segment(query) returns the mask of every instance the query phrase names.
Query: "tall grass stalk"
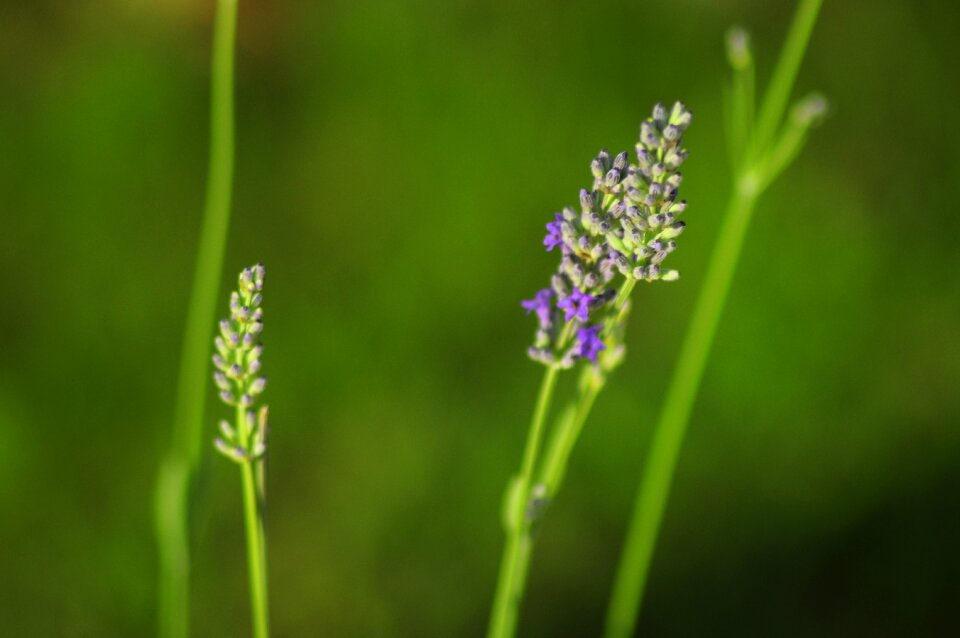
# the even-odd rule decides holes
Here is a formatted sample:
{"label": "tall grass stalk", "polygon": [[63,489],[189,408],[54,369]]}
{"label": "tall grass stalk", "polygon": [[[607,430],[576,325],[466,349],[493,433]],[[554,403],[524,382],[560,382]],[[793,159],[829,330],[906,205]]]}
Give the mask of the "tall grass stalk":
{"label": "tall grass stalk", "polygon": [[733,86],[729,92],[728,135],[733,152],[733,190],[722,225],[651,442],[608,609],[605,634],[607,638],[625,638],[632,635],[645,591],[651,560],[689,418],[750,222],[758,197],[799,152],[809,128],[822,113],[825,105],[821,97],[813,96],[799,103],[787,123],[781,125],[792,88],[821,4],[821,0],[801,0],[754,126],[752,122],[753,63],[743,32],[734,32],[728,42],[731,62],[734,68]]}
{"label": "tall grass stalk", "polygon": [[190,614],[190,560],[188,511],[192,482],[201,457],[203,437],[204,408],[208,383],[209,344],[216,315],[215,306],[222,273],[222,266],[230,214],[234,161],[234,126],[233,85],[237,0],[217,0],[212,53],[210,118],[211,128],[207,190],[196,264],[182,347],[173,426],[173,442],[158,472],[155,495],[155,530],[159,552],[158,614],[159,635],[165,638],[183,638],[189,634]]}

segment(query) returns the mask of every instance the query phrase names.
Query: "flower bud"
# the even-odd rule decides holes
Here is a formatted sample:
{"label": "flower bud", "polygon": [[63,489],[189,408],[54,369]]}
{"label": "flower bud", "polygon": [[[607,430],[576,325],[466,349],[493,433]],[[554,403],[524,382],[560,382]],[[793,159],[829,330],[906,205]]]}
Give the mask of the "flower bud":
{"label": "flower bud", "polygon": [[615,219],[619,219],[623,214],[626,209],[626,204],[621,200],[616,200],[610,207],[608,211],[611,216]]}
{"label": "flower bud", "polygon": [[238,290],[249,293],[254,291],[255,286],[253,280],[253,271],[249,268],[244,268],[241,272],[238,278]]}
{"label": "flower bud", "polygon": [[673,105],[669,119],[669,123],[679,127],[681,131],[686,129],[690,124],[692,117],[691,112],[686,109],[683,103],[678,101]]}
{"label": "flower bud", "polygon": [[592,211],[595,205],[595,198],[593,192],[589,191],[585,189],[581,189],[580,194],[580,202],[582,209],[586,212]]}
{"label": "flower bud", "polygon": [[596,158],[600,162],[603,172],[605,172],[610,169],[612,165],[611,158],[609,151],[605,148],[601,149]]}
{"label": "flower bud", "polygon": [[750,48],[750,38],[748,32],[739,26],[734,26],[727,31],[726,38],[726,50],[728,60],[732,68],[739,71],[748,68],[752,63],[752,56]]}
{"label": "flower bud", "polygon": [[657,127],[662,129],[666,125],[668,113],[665,107],[662,103],[658,103],[653,107],[652,118]]}
{"label": "flower bud", "polygon": [[664,156],[664,164],[668,169],[673,170],[677,169],[685,160],[688,154],[686,150],[675,147],[669,149]]}
{"label": "flower bud", "polygon": [[228,342],[232,341],[232,337],[236,335],[235,334],[232,328],[230,322],[226,319],[220,320],[219,326],[222,337]]}
{"label": "flower bud", "polygon": [[657,147],[659,142],[659,137],[652,121],[646,120],[641,123],[640,136],[640,142],[649,148]]}
{"label": "flower bud", "polygon": [[219,427],[224,436],[227,440],[232,441],[236,438],[236,432],[226,419],[219,422]]}
{"label": "flower bud", "polygon": [[567,297],[570,293],[570,289],[566,279],[561,274],[554,274],[551,279],[551,286],[555,293],[560,297]]}
{"label": "flower bud", "polygon": [[671,239],[680,235],[683,231],[686,223],[681,221],[665,227],[661,232],[659,236],[664,239]]}
{"label": "flower bud", "polygon": [[224,373],[218,370],[214,373],[214,377],[215,383],[221,390],[230,390],[232,386]]}
{"label": "flower bud", "polygon": [[234,461],[240,463],[244,462],[246,459],[246,452],[242,446],[230,444],[219,438],[216,438],[214,442],[216,448],[220,453]]}
{"label": "flower bud", "polygon": [[591,163],[591,172],[596,179],[601,179],[604,175],[604,171],[603,166],[599,159],[594,159]]}
{"label": "flower bud", "polygon": [[803,126],[814,126],[820,123],[826,115],[829,107],[826,99],[822,94],[815,93],[807,96],[795,104],[792,109],[791,116],[797,123]]}
{"label": "flower bud", "polygon": [[617,155],[614,159],[613,164],[613,169],[621,173],[626,170],[629,162],[629,157],[628,152],[624,151]]}
{"label": "flower bud", "polygon": [[681,200],[676,202],[671,203],[667,209],[670,212],[674,213],[675,215],[679,215],[685,211],[687,205],[685,200]]}
{"label": "flower bud", "polygon": [[603,183],[604,187],[608,189],[612,189],[619,184],[620,180],[620,172],[616,169],[611,169],[606,175]]}
{"label": "flower bud", "polygon": [[256,377],[250,384],[248,388],[248,394],[254,397],[262,393],[265,388],[267,381],[266,377]]}

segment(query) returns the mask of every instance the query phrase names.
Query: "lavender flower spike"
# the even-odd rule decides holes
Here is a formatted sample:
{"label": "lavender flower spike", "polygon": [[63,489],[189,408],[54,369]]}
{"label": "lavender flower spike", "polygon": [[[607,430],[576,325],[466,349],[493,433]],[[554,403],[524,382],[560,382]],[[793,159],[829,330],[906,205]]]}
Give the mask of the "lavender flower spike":
{"label": "lavender flower spike", "polygon": [[262,347],[256,340],[263,330],[262,293],[265,275],[264,266],[258,265],[241,270],[237,288],[230,296],[230,316],[221,322],[221,335],[215,339],[216,353],[213,357],[215,382],[222,388],[221,399],[234,409],[234,423],[221,422],[214,447],[223,456],[240,466],[249,578],[253,610],[254,636],[264,638],[269,636],[267,604],[267,570],[264,510],[266,495],[265,484],[266,478],[265,461],[268,426],[268,410],[266,406],[255,407],[266,386],[266,377],[260,376]]}
{"label": "lavender flower spike", "polygon": [[[548,234],[543,242],[548,251],[560,245],[559,263],[550,278],[550,288],[539,291],[534,299],[522,303],[528,312],[536,312],[540,322],[527,356],[547,367],[538,396],[519,473],[512,478],[504,499],[503,522],[507,537],[487,638],[514,638],[529,562],[527,557],[533,541],[533,526],[558,488],[569,453],[595,397],[625,355],[624,335],[630,308],[630,294],[639,282],[674,281],[680,274],[663,268],[685,226],[680,219],[687,205],[678,196],[682,178],[679,168],[688,155],[681,138],[691,121],[691,113],[678,101],[670,109],[659,103],[641,124],[634,163],[626,150],[613,156],[604,148],[590,163],[591,187],[579,190],[580,211],[565,206],[547,225]],[[581,365],[581,377],[577,392],[552,428],[550,445],[541,458],[540,449],[560,371]]]}
{"label": "lavender flower spike", "polygon": [[[542,241],[548,252],[559,245],[561,254],[558,266],[551,278],[552,297],[541,291],[535,299],[522,303],[529,312],[536,311],[539,321],[531,357],[541,363],[568,368],[581,358],[596,360],[599,352],[607,349],[604,359],[614,351],[612,336],[623,319],[621,309],[634,285],[639,282],[676,281],[680,273],[662,266],[677,247],[677,240],[686,228],[681,219],[687,204],[678,196],[682,178],[679,168],[687,157],[682,138],[691,121],[691,113],[679,101],[669,108],[659,103],[641,124],[634,162],[626,151],[613,155],[604,148],[589,164],[593,180],[590,187],[579,190],[580,211],[567,207],[546,224],[547,234]],[[605,330],[583,327],[587,331],[577,336],[577,330],[588,323],[607,325]],[[563,313],[565,324],[556,319],[550,305]],[[577,319],[579,326],[570,323]]]}
{"label": "lavender flower spike", "polygon": [[220,397],[223,402],[236,408],[243,418],[233,430],[233,437],[223,432],[223,436],[215,441],[216,448],[230,459],[239,462],[255,459],[265,451],[266,423],[266,412],[261,408],[263,418],[259,420],[255,417],[254,404],[265,388],[267,380],[258,374],[261,366],[262,345],[255,342],[263,328],[262,292],[265,272],[261,264],[241,271],[238,281],[238,289],[230,295],[230,317],[220,322],[221,336],[215,341],[217,352],[213,357],[215,381],[221,390]]}

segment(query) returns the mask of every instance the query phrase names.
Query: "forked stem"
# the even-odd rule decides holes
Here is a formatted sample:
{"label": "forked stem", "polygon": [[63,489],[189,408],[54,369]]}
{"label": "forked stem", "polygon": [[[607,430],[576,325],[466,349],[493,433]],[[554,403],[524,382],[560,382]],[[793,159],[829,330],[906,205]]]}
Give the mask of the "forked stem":
{"label": "forked stem", "polygon": [[631,636],[644,593],[654,546],[689,416],[716,329],[727,295],[743,241],[755,203],[755,196],[738,193],[731,201],[693,315],[647,457],[642,482],[636,500],[625,547],[622,553],[608,610],[606,624],[606,638],[623,638]]}
{"label": "forked stem", "polygon": [[543,434],[544,425],[560,370],[558,366],[552,365],[547,368],[542,381],[535,409],[530,426],[519,475],[515,477],[509,486],[504,509],[504,519],[507,535],[500,566],[500,573],[488,630],[488,638],[510,638],[515,634],[519,606],[522,596],[530,550],[530,521],[525,512],[530,494],[533,474]]}
{"label": "forked stem", "polygon": [[[757,117],[756,127],[750,133],[746,156],[740,161],[734,158],[734,190],[698,298],[652,439],[615,580],[606,618],[606,638],[627,638],[633,634],[645,591],[652,557],[666,505],[677,461],[689,419],[736,268],[750,220],[758,197],[769,183],[769,149],[778,147],[773,138],[780,127],[793,85],[821,4],[821,0],[800,0],[779,60]],[[735,120],[751,105],[734,102]],[[781,133],[789,141],[798,130],[788,125]],[[803,139],[803,128],[795,144],[789,143],[792,158]],[[783,170],[785,163],[780,162],[775,171]]]}

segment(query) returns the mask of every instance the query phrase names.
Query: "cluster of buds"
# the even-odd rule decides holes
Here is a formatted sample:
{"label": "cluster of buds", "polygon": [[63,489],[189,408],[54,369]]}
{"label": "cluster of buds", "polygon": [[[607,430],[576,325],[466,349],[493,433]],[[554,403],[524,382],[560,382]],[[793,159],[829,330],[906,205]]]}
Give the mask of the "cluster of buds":
{"label": "cluster of buds", "polygon": [[230,317],[220,321],[219,332],[214,341],[216,351],[213,356],[214,380],[220,391],[220,397],[223,402],[237,409],[238,421],[235,428],[226,421],[220,423],[221,436],[215,440],[216,448],[227,457],[239,462],[260,458],[266,451],[267,409],[264,405],[257,414],[254,407],[257,399],[266,387],[266,377],[260,376],[262,344],[257,341],[263,327],[262,292],[265,269],[259,264],[240,272],[237,291],[232,292],[230,300]]}
{"label": "cluster of buds", "polygon": [[594,179],[591,188],[580,190],[580,211],[566,206],[546,227],[548,232],[543,242],[548,252],[559,246],[561,259],[550,286],[537,292],[533,299],[521,302],[525,309],[536,314],[538,327],[534,343],[528,350],[530,357],[547,365],[572,366],[581,358],[596,363],[600,352],[608,349],[615,327],[607,322],[617,321],[625,314],[611,302],[618,296],[612,282],[619,277],[636,281],[673,281],[679,278],[677,270],[663,270],[662,263],[676,248],[676,239],[682,232],[685,224],[679,219],[687,204],[677,198],[681,179],[679,168],[688,155],[682,144],[682,136],[691,121],[691,113],[678,101],[669,111],[661,103],[655,106],[651,116],[642,122],[634,163],[626,151],[613,156],[604,148],[590,164]]}

